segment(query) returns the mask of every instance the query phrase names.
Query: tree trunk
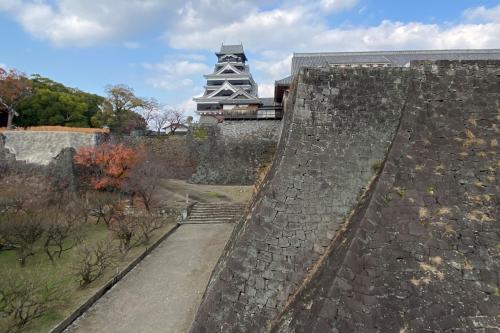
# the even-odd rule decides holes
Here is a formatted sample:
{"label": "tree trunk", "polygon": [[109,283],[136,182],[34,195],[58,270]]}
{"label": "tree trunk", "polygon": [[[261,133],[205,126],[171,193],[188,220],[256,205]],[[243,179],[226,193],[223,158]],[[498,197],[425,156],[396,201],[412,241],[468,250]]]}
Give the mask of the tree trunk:
{"label": "tree trunk", "polygon": [[13,120],[15,112],[14,109],[10,108],[8,110],[8,114],[7,127],[8,129],[12,129],[13,125]]}

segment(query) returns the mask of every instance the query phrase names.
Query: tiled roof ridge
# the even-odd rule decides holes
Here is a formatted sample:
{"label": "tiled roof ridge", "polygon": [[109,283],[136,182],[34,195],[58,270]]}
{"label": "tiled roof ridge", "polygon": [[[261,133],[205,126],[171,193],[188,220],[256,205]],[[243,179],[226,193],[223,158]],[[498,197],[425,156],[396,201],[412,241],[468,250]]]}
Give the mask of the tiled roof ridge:
{"label": "tiled roof ridge", "polygon": [[500,49],[447,49],[441,50],[435,49],[437,50],[408,50],[386,51],[360,51],[338,52],[305,52],[301,53],[294,52],[293,55],[295,57],[304,57],[325,56],[329,56],[333,55],[338,56],[347,55],[345,56],[360,55],[381,55],[404,54],[431,54],[454,53],[493,53],[500,52]]}

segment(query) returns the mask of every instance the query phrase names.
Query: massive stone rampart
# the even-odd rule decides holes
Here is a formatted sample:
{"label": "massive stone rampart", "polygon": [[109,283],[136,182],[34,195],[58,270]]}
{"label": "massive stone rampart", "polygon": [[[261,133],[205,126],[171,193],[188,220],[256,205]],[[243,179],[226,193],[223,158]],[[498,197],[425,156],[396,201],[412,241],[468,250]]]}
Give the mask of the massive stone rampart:
{"label": "massive stone rampart", "polygon": [[271,171],[253,204],[249,215],[236,229],[231,242],[216,268],[192,328],[192,332],[252,332],[264,330],[282,310],[290,296],[294,294],[325,250],[341,229],[343,222],[369,184],[384,157],[396,131],[405,102],[409,69],[400,68],[384,69],[358,69],[304,70],[300,75],[288,109],[285,113],[281,138]]}
{"label": "massive stone rampart", "polygon": [[276,322],[273,331],[281,332],[496,332],[500,330],[499,314],[500,310],[499,286],[500,280],[500,226],[498,222],[498,149],[500,106],[500,61],[494,62],[442,62],[420,66],[413,76],[401,126],[371,197],[353,219],[337,242],[333,242],[319,269]]}
{"label": "massive stone rampart", "polygon": [[191,182],[205,184],[227,184],[250,185],[254,184],[260,169],[271,162],[275,151],[279,136],[281,121],[258,120],[260,121],[226,121],[221,124],[192,126],[187,137],[189,148],[198,159],[197,170],[191,178]]}
{"label": "massive stone rampart", "polygon": [[213,274],[192,327],[191,332],[375,332],[498,331],[500,271],[500,228],[497,221],[498,205],[498,152],[500,105],[500,61],[442,62],[414,64],[414,69],[303,69],[292,92],[290,107],[286,110],[280,142],[271,169],[247,216],[237,227]]}

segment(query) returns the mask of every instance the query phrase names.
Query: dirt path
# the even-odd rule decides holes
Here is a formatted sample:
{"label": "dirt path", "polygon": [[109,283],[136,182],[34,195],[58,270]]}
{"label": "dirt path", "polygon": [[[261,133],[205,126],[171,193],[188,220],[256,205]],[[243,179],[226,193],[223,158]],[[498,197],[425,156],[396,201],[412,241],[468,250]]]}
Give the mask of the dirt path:
{"label": "dirt path", "polygon": [[104,332],[108,333],[149,332],[186,332],[189,328],[194,317],[212,270],[216,263],[228,239],[233,228],[233,224],[215,224],[213,225],[183,225],[177,230],[144,260],[106,294],[82,317],[69,328],[68,332]]}

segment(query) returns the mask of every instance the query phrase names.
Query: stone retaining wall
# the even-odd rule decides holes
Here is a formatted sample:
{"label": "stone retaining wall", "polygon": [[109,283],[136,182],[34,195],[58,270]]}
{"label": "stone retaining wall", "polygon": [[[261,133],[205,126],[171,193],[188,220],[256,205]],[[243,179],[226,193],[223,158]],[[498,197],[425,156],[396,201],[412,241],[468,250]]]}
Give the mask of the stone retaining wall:
{"label": "stone retaining wall", "polygon": [[344,235],[335,243],[318,271],[277,321],[274,332],[494,332],[500,331],[499,315],[500,249],[500,226],[498,222],[498,149],[500,105],[500,62],[443,62],[435,64],[421,64],[412,81],[407,105],[400,128],[378,182],[366,207],[355,217]]}
{"label": "stone retaining wall", "polygon": [[198,165],[195,173],[191,178],[192,182],[201,184],[242,185],[253,185],[257,177],[259,170],[262,166],[271,162],[274,154],[280,131],[281,121],[259,120],[261,121],[226,121],[220,124],[193,126],[187,136],[189,149],[198,157]]}
{"label": "stone retaining wall", "polygon": [[324,252],[375,173],[374,169],[382,161],[393,138],[405,103],[408,74],[408,69],[359,69],[306,70],[300,73],[292,106],[285,113],[281,139],[270,175],[253,205],[251,213],[237,228],[229,247],[216,268],[192,328],[192,332],[261,332],[281,311],[289,298],[297,289],[312,266]]}
{"label": "stone retaining wall", "polygon": [[500,104],[500,61],[453,62],[441,61],[436,63],[414,63],[412,69],[303,69],[291,97],[292,105],[285,114],[280,143],[269,174],[251,207],[249,215],[238,225],[213,274],[192,327],[191,332],[345,332],[498,331],[500,251],[500,227],[498,223],[498,148]]}
{"label": "stone retaining wall", "polygon": [[6,131],[2,133],[4,138],[3,142],[4,148],[8,150],[10,154],[15,156],[16,161],[24,162],[39,165],[48,165],[60,154],[63,149],[68,148],[78,149],[83,146],[94,146],[99,142],[101,135],[94,133],[60,132],[40,131]]}

